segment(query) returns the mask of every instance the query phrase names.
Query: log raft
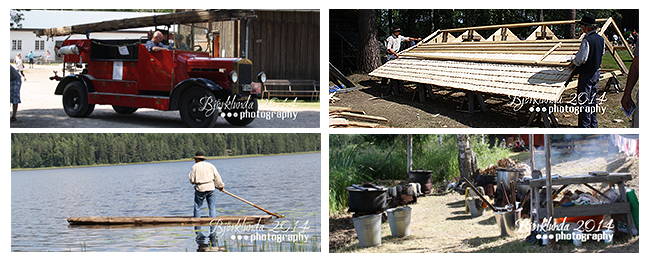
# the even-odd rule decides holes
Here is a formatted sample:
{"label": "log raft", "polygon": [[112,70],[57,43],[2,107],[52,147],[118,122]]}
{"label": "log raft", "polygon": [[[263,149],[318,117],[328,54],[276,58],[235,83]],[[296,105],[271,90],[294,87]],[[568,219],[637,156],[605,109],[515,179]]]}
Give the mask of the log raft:
{"label": "log raft", "polygon": [[221,216],[214,218],[204,217],[198,218],[183,216],[168,216],[156,217],[152,216],[142,217],[69,217],[67,220],[70,225],[165,225],[176,224],[181,225],[185,224],[190,225],[207,224],[205,225],[238,224],[264,224],[274,218],[270,215],[253,215],[249,216]]}

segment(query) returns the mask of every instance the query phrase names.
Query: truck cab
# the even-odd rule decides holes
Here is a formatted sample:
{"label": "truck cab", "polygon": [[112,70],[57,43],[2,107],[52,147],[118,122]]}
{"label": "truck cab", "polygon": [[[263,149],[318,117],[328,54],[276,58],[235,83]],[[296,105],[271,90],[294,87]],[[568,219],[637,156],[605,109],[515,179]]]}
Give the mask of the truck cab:
{"label": "truck cab", "polygon": [[211,56],[209,52],[205,52],[210,46],[202,46],[199,41],[190,34],[183,36],[181,29],[175,32],[166,32],[165,50],[150,53],[145,46],[147,39],[118,39],[112,40],[96,39],[66,40],[58,51],[58,55],[64,55],[64,67],[75,68],[67,75],[51,77],[59,81],[54,94],[63,96],[63,106],[66,113],[73,117],[85,117],[90,115],[96,105],[111,105],[116,112],[122,114],[132,114],[139,108],[150,108],[167,111],[178,110],[184,124],[189,127],[213,127],[219,115],[223,117],[231,124],[242,126],[250,124],[256,117],[258,108],[257,95],[261,93],[262,85],[266,79],[264,72],[253,74],[251,61],[245,58],[236,57],[224,58]]}

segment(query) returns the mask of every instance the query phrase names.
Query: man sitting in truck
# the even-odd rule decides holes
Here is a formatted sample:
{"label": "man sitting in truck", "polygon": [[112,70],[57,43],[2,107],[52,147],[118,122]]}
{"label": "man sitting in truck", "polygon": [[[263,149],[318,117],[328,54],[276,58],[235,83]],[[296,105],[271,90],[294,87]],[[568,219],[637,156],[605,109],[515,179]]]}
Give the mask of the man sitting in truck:
{"label": "man sitting in truck", "polygon": [[153,35],[152,39],[146,42],[145,45],[148,51],[153,52],[158,52],[158,51],[167,49],[162,43],[163,35],[160,31],[156,31]]}

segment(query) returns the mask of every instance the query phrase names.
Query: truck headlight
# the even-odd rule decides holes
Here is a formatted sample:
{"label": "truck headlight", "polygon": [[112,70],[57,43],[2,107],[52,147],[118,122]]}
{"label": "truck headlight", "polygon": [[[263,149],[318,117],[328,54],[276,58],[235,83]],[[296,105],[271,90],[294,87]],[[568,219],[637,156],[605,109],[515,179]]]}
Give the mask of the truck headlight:
{"label": "truck headlight", "polygon": [[264,72],[260,72],[257,76],[258,80],[263,83],[266,81],[266,74]]}
{"label": "truck headlight", "polygon": [[238,76],[237,72],[233,70],[233,71],[230,72],[229,77],[232,82],[235,83],[238,81]]}

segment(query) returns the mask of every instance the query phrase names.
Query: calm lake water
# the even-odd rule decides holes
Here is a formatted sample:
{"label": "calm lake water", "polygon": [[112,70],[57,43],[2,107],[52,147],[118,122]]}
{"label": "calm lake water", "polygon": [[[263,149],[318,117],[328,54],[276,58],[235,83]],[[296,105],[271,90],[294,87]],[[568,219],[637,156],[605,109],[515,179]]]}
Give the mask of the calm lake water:
{"label": "calm lake water", "polygon": [[[306,154],[210,160],[217,168],[225,184],[226,190],[259,206],[274,213],[287,216],[263,226],[263,230],[250,226],[237,229],[231,227],[153,226],[138,227],[134,226],[70,226],[66,219],[75,216],[192,216],[194,187],[189,183],[188,176],[193,161],[95,167],[25,171],[13,171],[11,177],[11,251],[174,251],[179,252],[203,250],[250,251],[320,251],[321,234],[320,211],[321,170],[320,153]],[[266,215],[266,213],[224,193],[218,192],[217,199],[218,215]],[[208,215],[206,202],[203,211],[204,216]]]}

